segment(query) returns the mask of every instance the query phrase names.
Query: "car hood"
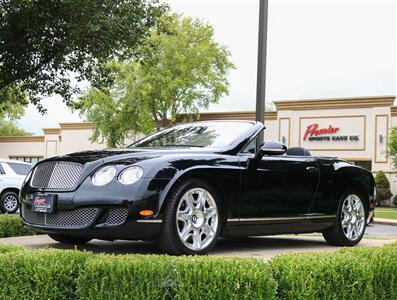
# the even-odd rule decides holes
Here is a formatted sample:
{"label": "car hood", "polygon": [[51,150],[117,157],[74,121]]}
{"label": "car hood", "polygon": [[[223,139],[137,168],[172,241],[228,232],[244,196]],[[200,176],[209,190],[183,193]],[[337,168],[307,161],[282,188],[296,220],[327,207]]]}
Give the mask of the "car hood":
{"label": "car hood", "polygon": [[101,162],[103,163],[121,160],[133,160],[134,162],[147,159],[152,158],[168,155],[173,155],[201,153],[211,153],[218,152],[213,149],[203,148],[183,148],[161,149],[150,149],[124,148],[122,149],[106,149],[91,151],[86,151],[71,153],[59,156],[57,156],[47,159],[46,161],[60,160],[65,161],[70,161],[84,164],[94,162]]}

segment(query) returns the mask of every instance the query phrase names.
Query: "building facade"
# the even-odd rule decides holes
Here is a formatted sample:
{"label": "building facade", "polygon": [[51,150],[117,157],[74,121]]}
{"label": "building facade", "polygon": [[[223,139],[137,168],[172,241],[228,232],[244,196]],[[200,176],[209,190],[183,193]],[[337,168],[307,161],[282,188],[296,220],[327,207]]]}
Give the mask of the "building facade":
{"label": "building facade", "polygon": [[[393,194],[397,194],[397,171],[387,153],[387,143],[389,136],[390,128],[397,125],[397,106],[394,105],[395,96],[383,96],[381,97],[365,97],[326,99],[275,101],[276,111],[265,113],[265,139],[280,140],[289,147],[298,146],[306,148],[311,151],[312,155],[333,156],[345,159],[361,166],[375,173],[381,170],[385,172],[390,181]],[[91,123],[60,123],[58,128],[49,128],[43,129],[43,136],[15,137],[0,137],[0,157],[21,160],[34,163],[46,157],[82,150],[92,150],[104,148],[103,144],[93,143],[89,140],[95,125]],[[255,112],[223,112],[221,113],[201,113],[200,120],[255,120]],[[181,121],[184,116],[180,115]]]}

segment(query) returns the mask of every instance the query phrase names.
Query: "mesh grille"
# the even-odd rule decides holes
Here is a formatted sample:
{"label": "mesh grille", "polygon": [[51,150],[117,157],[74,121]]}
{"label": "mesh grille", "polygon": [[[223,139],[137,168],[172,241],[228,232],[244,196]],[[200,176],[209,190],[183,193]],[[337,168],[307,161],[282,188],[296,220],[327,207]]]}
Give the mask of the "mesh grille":
{"label": "mesh grille", "polygon": [[64,228],[74,228],[76,229],[89,227],[94,222],[98,212],[98,208],[86,208],[69,211],[60,211],[53,213],[40,213],[34,212],[24,206],[22,208],[22,213],[23,219],[29,223],[37,225],[53,227]]}
{"label": "mesh grille", "polygon": [[32,181],[31,186],[35,188],[52,189],[66,190],[73,189],[77,186],[78,182],[83,171],[83,165],[78,163],[61,161],[50,161],[38,165],[34,172]]}
{"label": "mesh grille", "polygon": [[128,215],[128,210],[124,208],[120,209],[110,209],[106,220],[106,224],[112,226],[122,225],[126,220]]}

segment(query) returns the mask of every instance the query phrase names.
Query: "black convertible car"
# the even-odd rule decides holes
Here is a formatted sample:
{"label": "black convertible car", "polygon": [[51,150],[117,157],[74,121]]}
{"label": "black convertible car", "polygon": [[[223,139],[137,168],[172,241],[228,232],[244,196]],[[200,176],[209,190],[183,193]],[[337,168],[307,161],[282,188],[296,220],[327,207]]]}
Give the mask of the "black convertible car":
{"label": "black convertible car", "polygon": [[39,162],[27,177],[20,193],[21,215],[26,225],[44,232],[57,241],[64,243],[84,243],[94,238],[108,240],[122,239],[135,240],[156,240],[160,249],[171,254],[201,254],[210,250],[220,236],[236,237],[290,233],[321,232],[326,240],[333,245],[352,246],[361,241],[366,225],[374,210],[374,182],[372,174],[361,168],[339,159],[327,157],[312,157],[309,151],[302,148],[287,148],[284,144],[272,141],[256,146],[256,135],[265,128],[262,123],[245,121],[218,121],[184,124],[156,133],[136,142],[127,148],[80,152],[51,158]]}

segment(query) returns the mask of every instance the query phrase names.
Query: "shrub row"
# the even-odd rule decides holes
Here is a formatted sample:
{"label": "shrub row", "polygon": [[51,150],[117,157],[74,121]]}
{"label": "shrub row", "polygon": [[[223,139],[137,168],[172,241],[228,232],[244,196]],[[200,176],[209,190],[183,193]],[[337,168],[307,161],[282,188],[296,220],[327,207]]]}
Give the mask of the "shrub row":
{"label": "shrub row", "polygon": [[19,215],[15,215],[1,214],[0,217],[0,238],[8,237],[21,236],[31,235],[36,234],[36,232],[32,230],[25,228]]}
{"label": "shrub row", "polygon": [[345,248],[333,253],[317,253],[295,254],[280,256],[270,262],[273,276],[278,285],[277,292],[278,298],[285,299],[397,299],[397,244],[387,246],[370,248]]}
{"label": "shrub row", "polygon": [[343,249],[333,253],[314,253],[285,255],[277,257],[269,262],[257,259],[206,257],[184,257],[128,255],[116,256],[77,251],[48,249],[27,251],[20,248],[0,247],[0,274],[2,274],[2,289],[0,289],[0,299],[181,299],[397,299],[397,244],[376,248],[365,248]]}
{"label": "shrub row", "polygon": [[85,271],[78,280],[78,296],[82,299],[274,299],[276,291],[276,284],[271,275],[269,267],[262,261],[254,259],[200,257],[141,256],[127,256],[118,257],[100,256],[96,259],[88,261]]}
{"label": "shrub row", "polygon": [[77,278],[84,268],[86,260],[92,255],[87,252],[82,252],[70,250],[64,250],[43,249],[39,250],[10,252],[0,255],[0,260],[1,280],[2,286],[0,290],[0,299],[76,299],[76,292]]}

